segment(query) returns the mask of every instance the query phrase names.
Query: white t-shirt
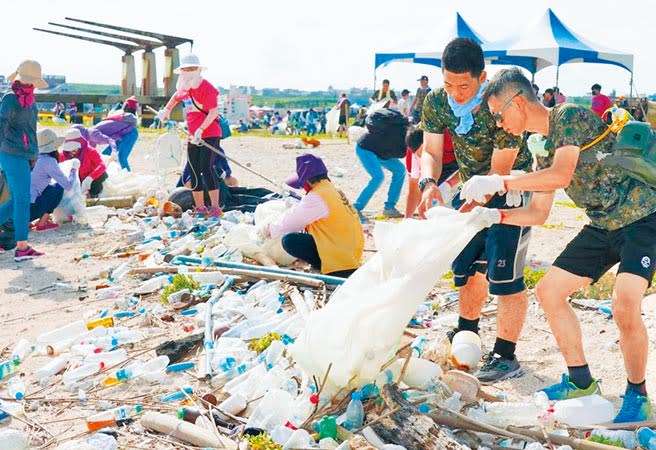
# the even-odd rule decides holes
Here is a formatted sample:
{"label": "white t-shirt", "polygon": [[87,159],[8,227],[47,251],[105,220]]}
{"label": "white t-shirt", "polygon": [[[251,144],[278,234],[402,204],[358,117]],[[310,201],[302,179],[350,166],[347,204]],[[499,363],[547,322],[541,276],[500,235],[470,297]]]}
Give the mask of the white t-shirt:
{"label": "white t-shirt", "polygon": [[412,103],[409,98],[407,99],[401,98],[398,102],[398,107],[403,116],[407,118],[409,115],[410,111],[410,107]]}

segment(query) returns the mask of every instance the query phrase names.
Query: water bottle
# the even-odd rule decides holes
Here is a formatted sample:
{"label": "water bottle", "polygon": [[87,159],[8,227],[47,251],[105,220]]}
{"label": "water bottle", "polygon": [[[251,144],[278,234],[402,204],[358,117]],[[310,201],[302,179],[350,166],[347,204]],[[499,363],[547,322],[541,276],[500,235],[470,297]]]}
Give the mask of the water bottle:
{"label": "water bottle", "polygon": [[36,371],[33,376],[34,380],[39,383],[43,383],[66,367],[69,361],[68,356],[62,355],[57,357],[52,360],[47,364]]}
{"label": "water bottle", "polygon": [[119,381],[124,381],[135,378],[147,373],[159,372],[163,372],[170,362],[169,357],[165,355],[161,355],[150,360],[144,363],[135,363],[117,371],[115,375]]}
{"label": "water bottle", "polygon": [[183,400],[184,399],[193,394],[193,388],[190,386],[184,386],[177,391],[166,395],[159,398],[159,401],[165,403]]}
{"label": "water bottle", "polygon": [[58,328],[49,332],[43,333],[37,336],[37,343],[46,344],[73,339],[87,331],[86,325],[84,321],[80,320]]}
{"label": "water bottle", "polygon": [[591,441],[629,449],[634,449],[638,444],[635,432],[627,430],[618,430],[594,429],[588,438]]}
{"label": "water bottle", "polygon": [[123,406],[95,414],[90,416],[86,419],[87,427],[89,431],[95,431],[99,429],[124,423],[134,416],[140,414],[143,410],[140,404],[132,407],[128,406]]}
{"label": "water bottle", "polygon": [[26,387],[24,382],[20,376],[17,376],[10,379],[7,384],[7,389],[9,396],[19,401],[23,400],[25,396]]}
{"label": "water bottle", "polygon": [[219,404],[217,408],[221,411],[233,415],[237,415],[247,407],[247,399],[243,395],[239,393],[235,393]]}
{"label": "water bottle", "polygon": [[364,409],[363,405],[361,401],[362,395],[360,391],[354,391],[351,396],[351,400],[348,405],[346,411],[346,420],[344,424],[346,429],[353,430],[361,428],[364,422]]}
{"label": "water bottle", "polygon": [[558,401],[553,405],[554,411],[553,415],[556,420],[562,423],[575,427],[581,427],[596,424],[605,423],[613,420],[614,414],[614,408],[612,403],[606,399],[596,394],[593,395]]}
{"label": "water bottle", "polygon": [[32,351],[32,345],[24,338],[19,340],[12,352],[11,359],[15,362],[21,363],[20,362],[24,361],[25,356]]}
{"label": "water bottle", "polygon": [[509,425],[522,426],[534,426],[539,425],[538,417],[541,412],[540,408],[536,405],[532,403],[491,402],[484,402],[483,408],[479,409],[472,408],[468,410],[467,415],[473,419],[491,425],[504,428]]}
{"label": "water bottle", "polygon": [[647,450],[656,450],[656,431],[652,429],[646,427],[642,427],[637,430],[637,434],[640,445]]}
{"label": "water bottle", "polygon": [[74,384],[78,381],[82,379],[95,374],[99,372],[102,368],[102,363],[98,362],[93,362],[68,370],[64,373],[62,378],[65,386],[70,388]]}
{"label": "water bottle", "polygon": [[86,326],[88,330],[93,330],[94,328],[101,327],[110,328],[114,326],[114,320],[112,316],[107,316],[109,317],[105,317],[98,319],[93,320],[86,323]]}
{"label": "water bottle", "polygon": [[127,360],[128,356],[125,349],[118,349],[113,351],[108,352],[94,353],[86,357],[84,361],[86,363],[100,363],[101,369],[104,369],[115,365]]}
{"label": "water bottle", "polygon": [[17,371],[18,364],[13,360],[8,360],[0,363],[0,380],[6,379]]}

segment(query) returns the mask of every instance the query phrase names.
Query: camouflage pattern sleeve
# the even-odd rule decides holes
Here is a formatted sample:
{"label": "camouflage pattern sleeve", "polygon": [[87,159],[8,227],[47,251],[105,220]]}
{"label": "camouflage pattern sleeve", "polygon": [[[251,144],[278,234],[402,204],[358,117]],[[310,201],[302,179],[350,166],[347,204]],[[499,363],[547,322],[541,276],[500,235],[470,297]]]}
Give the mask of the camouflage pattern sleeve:
{"label": "camouflage pattern sleeve", "polygon": [[440,90],[433,90],[424,99],[422,110],[421,125],[421,129],[430,133],[443,133],[446,125],[442,119],[444,113],[443,108],[447,107],[437,94]]}
{"label": "camouflage pattern sleeve", "polygon": [[589,112],[587,109],[571,104],[566,104],[558,109],[551,124],[554,127],[549,134],[552,139],[552,144],[555,150],[563,146],[572,145],[581,147],[590,142],[598,135],[602,133],[606,127],[601,120],[598,121],[600,126],[595,127]]}
{"label": "camouflage pattern sleeve", "polygon": [[506,131],[501,128],[498,128],[495,135],[495,148],[501,149],[508,148],[518,148],[521,146],[523,139],[521,136],[516,136],[506,132]]}

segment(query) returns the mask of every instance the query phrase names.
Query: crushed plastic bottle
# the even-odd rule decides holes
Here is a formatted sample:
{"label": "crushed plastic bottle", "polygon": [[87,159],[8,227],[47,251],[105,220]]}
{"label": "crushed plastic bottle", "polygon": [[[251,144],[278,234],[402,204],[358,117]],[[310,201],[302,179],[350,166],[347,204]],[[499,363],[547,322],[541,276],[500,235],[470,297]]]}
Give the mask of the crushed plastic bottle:
{"label": "crushed plastic bottle", "polygon": [[100,371],[103,367],[101,362],[91,362],[78,367],[67,370],[63,375],[62,378],[64,385],[69,388],[73,386],[77,382],[87,377],[94,375]]}

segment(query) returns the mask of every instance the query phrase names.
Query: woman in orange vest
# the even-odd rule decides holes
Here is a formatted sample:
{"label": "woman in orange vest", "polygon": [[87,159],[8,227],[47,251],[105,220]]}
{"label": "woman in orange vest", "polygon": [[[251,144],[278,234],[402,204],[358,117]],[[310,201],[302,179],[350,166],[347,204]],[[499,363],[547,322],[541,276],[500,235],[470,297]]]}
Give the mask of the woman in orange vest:
{"label": "woman in orange vest", "polygon": [[348,277],[359,267],[364,247],[364,239],[363,230],[357,213],[343,193],[334,186],[328,177],[328,171],[322,159],[311,154],[304,154],[296,157],[296,175],[286,181],[289,186],[296,189],[303,188],[306,194],[296,206],[291,209],[277,222],[261,226],[258,230],[259,236],[276,238],[282,235],[282,246],[290,255],[310,263],[314,269],[328,275],[343,277]]}

